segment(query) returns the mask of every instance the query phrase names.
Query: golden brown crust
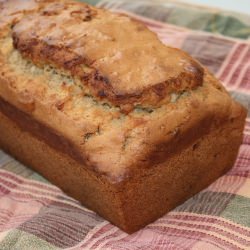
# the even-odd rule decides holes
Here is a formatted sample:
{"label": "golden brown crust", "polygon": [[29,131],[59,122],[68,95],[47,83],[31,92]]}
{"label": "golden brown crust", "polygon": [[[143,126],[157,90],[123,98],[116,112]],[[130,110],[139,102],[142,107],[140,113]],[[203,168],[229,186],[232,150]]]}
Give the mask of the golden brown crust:
{"label": "golden brown crust", "polygon": [[24,57],[28,58],[38,65],[45,64],[50,64],[70,72],[74,76],[80,78],[83,85],[88,87],[91,94],[100,99],[106,99],[114,105],[130,107],[141,104],[157,106],[172,92],[179,92],[190,89],[194,89],[203,84],[203,68],[190,57],[183,52],[163,45],[153,33],[138,23],[125,16],[120,16],[100,9],[96,9],[86,4],[71,2],[62,3],[58,2],[47,5],[38,12],[28,15],[20,20],[13,28],[14,47],[19,50]]}
{"label": "golden brown crust", "polygon": [[67,193],[79,200],[86,206],[92,209],[125,231],[131,233],[141,228],[147,224],[155,220],[210,184],[217,178],[231,168],[236,157],[238,148],[242,140],[242,131],[246,114],[239,105],[234,105],[232,114],[230,118],[230,122],[223,125],[216,129],[211,130],[208,134],[197,140],[179,153],[171,156],[166,161],[148,168],[139,169],[128,179],[120,183],[112,183],[104,176],[97,175],[83,165],[75,161],[68,155],[56,150],[34,136],[26,130],[20,129],[18,125],[0,112],[0,131],[6,131],[0,134],[0,147],[10,153],[26,165],[30,166],[49,180],[60,187]]}
{"label": "golden brown crust", "polygon": [[0,111],[7,117],[14,122],[23,130],[29,131],[29,133],[48,144],[48,145],[65,154],[67,154],[75,160],[81,164],[85,164],[84,163],[83,155],[77,149],[73,143],[66,138],[59,134],[54,130],[50,127],[47,126],[36,120],[31,116],[24,112],[16,108],[12,105],[7,102],[0,97]]}
{"label": "golden brown crust", "polygon": [[204,68],[186,54],[179,50],[167,47],[160,43],[156,36],[142,25],[125,16],[121,16],[70,1],[39,0],[0,0],[0,132],[0,146],[59,186],[65,191],[127,232],[133,232],[162,215],[208,185],[232,166],[241,142],[246,110],[232,99],[218,81]]}
{"label": "golden brown crust", "polygon": [[[168,90],[165,86],[155,84],[161,79],[172,81],[174,76],[182,73],[183,69],[193,64],[193,60],[183,52],[175,49],[166,47],[159,42],[154,34],[146,30],[144,26],[133,22],[127,16],[119,16],[97,9],[93,19],[80,23],[77,29],[75,21],[71,24],[66,15],[71,8],[86,8],[80,4],[73,4],[65,11],[65,27],[74,27],[71,40],[67,38],[64,42],[71,42],[73,47],[77,45],[79,30],[86,31],[89,37],[83,50],[71,52],[59,46],[62,41],[59,35],[62,28],[62,15],[55,20],[56,28],[51,30],[52,44],[40,43],[45,38],[46,28],[56,16],[49,14],[48,7],[41,6],[33,14],[29,14],[20,21],[14,28],[14,43],[19,50],[12,47],[12,36],[3,36],[0,40],[0,96],[7,102],[26,113],[36,121],[47,126],[73,144],[88,168],[104,173],[114,182],[118,182],[131,175],[138,169],[149,168],[154,164],[163,162],[172,155],[180,151],[196,139],[208,133],[212,129],[228,121],[235,104],[219,82],[204,68],[203,82],[201,86],[196,67],[189,69],[179,80],[179,87],[172,93],[162,97],[164,102],[158,102],[157,108],[145,104],[154,103],[154,95],[149,91],[158,92],[157,97]],[[129,69],[145,72],[149,70],[149,59],[155,58],[155,65],[164,61],[169,67],[169,71],[160,72],[153,74],[148,77],[149,82],[128,84],[127,94],[135,93],[140,89],[144,89],[143,95],[138,97],[144,105],[137,106],[131,111],[131,107],[124,105],[130,112],[124,116],[124,107],[118,108],[110,103],[100,102],[96,96],[86,95],[87,88],[79,88],[77,80],[68,78],[64,73],[54,72],[61,67],[67,67],[68,71],[74,70],[76,75],[89,70],[86,66],[82,71],[78,68],[82,57],[74,57],[78,52],[82,56],[87,54],[93,58],[100,57],[92,64],[99,67],[100,72],[113,71],[117,64],[119,69],[124,69],[124,74]],[[143,31],[140,37],[135,31],[131,32],[131,39],[135,39],[136,43],[131,44],[126,36],[118,28],[126,23],[125,31],[139,28]],[[36,21],[38,33],[33,45],[26,46],[23,42],[27,42]],[[122,49],[127,56],[121,58],[115,64],[109,60],[113,52],[117,53],[117,49]],[[47,46],[52,46],[58,50],[52,50],[45,55],[52,61],[44,62],[40,51]],[[131,66],[131,52],[138,53],[135,63],[139,68]],[[117,43],[103,39],[102,32],[117,39]],[[43,35],[40,25],[44,25],[45,20],[42,14],[46,7],[47,22]],[[30,59],[34,62],[23,59],[26,50],[33,55]],[[189,82],[185,80],[185,74],[191,74],[189,78],[196,77],[198,79]],[[52,71],[48,73],[46,68],[49,63],[53,64]],[[185,58],[182,67],[177,63]],[[141,75],[134,74],[135,79],[140,79]],[[98,81],[108,81],[99,76]],[[101,63],[106,54],[108,60]],[[148,38],[149,44],[141,43]],[[85,11],[83,16],[88,16],[89,11]],[[123,81],[128,81],[125,74]],[[200,86],[188,91],[193,86]],[[115,85],[116,89],[122,86]],[[63,64],[58,66],[58,61]],[[55,8],[53,4],[50,10]]]}
{"label": "golden brown crust", "polygon": [[[179,97],[176,101],[155,110],[151,113],[141,110],[136,110],[125,116],[120,113],[111,109],[104,109],[101,105],[93,104],[89,109],[89,104],[78,105],[80,96],[70,97],[73,93],[68,89],[64,89],[64,85],[52,91],[48,88],[47,79],[39,75],[29,75],[25,73],[21,73],[15,62],[12,64],[2,59],[0,81],[0,94],[3,99],[19,109],[27,113],[36,120],[51,128],[71,142],[82,155],[86,166],[101,173],[105,173],[114,182],[119,181],[132,174],[133,170],[148,167],[165,160],[173,153],[179,152],[186,145],[206,133],[213,127],[217,127],[228,120],[232,112],[233,101],[220,85],[210,74],[206,73],[204,87]],[[65,103],[61,107],[60,103]]]}
{"label": "golden brown crust", "polygon": [[43,6],[45,4],[54,1],[52,0],[0,0],[0,14],[1,12],[0,19],[0,29],[6,28],[6,26],[12,26],[16,23],[27,14],[31,13],[37,10]]}

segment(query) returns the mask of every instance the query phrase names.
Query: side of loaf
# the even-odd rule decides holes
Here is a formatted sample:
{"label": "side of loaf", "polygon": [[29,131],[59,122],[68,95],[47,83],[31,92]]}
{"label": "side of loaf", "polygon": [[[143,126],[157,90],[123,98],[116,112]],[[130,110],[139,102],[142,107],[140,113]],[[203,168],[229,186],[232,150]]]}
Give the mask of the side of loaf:
{"label": "side of loaf", "polygon": [[233,166],[242,138],[246,110],[232,99],[219,82],[206,69],[184,52],[164,45],[158,40],[157,36],[141,24],[124,15],[120,15],[72,1],[34,0],[0,0],[0,147],[11,155],[40,173],[63,190],[125,231],[131,233],[155,220],[210,184]]}

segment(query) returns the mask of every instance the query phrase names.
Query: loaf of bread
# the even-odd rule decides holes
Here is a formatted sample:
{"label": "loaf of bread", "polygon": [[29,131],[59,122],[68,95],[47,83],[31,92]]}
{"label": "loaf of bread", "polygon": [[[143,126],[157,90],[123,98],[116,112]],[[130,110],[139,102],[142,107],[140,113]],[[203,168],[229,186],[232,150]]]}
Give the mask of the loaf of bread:
{"label": "loaf of bread", "polygon": [[133,21],[128,16],[116,14],[81,3],[70,1],[39,0],[0,0],[0,147],[20,161],[34,169],[67,193],[80,201],[85,205],[125,231],[131,233],[152,222],[210,184],[233,166],[242,138],[246,110],[232,99],[220,83],[210,72],[184,52],[164,45],[158,40],[157,36],[140,23]]}

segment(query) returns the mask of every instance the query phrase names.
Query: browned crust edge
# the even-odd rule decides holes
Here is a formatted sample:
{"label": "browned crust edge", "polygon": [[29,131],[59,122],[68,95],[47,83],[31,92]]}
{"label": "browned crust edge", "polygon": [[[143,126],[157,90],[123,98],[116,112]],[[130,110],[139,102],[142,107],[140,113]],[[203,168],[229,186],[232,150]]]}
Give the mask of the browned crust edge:
{"label": "browned crust edge", "polygon": [[70,140],[69,140],[50,127],[40,122],[39,122],[30,115],[18,109],[0,97],[0,111],[10,119],[16,123],[21,129],[28,132],[32,134],[39,139],[44,141],[50,146],[63,153],[68,155],[81,164],[85,161],[82,154],[78,150]]}
{"label": "browned crust edge", "polygon": [[[111,81],[108,76],[101,72],[102,71],[94,66],[95,60],[89,58],[85,55],[79,55],[73,52],[72,48],[60,44],[54,45],[47,44],[46,42],[38,38],[35,33],[31,32],[27,38],[25,34],[17,32],[16,27],[18,23],[27,17],[29,17],[29,12],[25,16],[11,26],[11,32],[14,47],[21,53],[23,57],[27,58],[37,65],[48,64],[67,71],[74,77],[79,78],[83,85],[87,86],[92,95],[93,95],[100,100],[107,100],[115,106],[119,106],[124,113],[130,112],[136,105],[141,104],[155,107],[159,107],[163,103],[168,101],[168,95],[173,92],[178,93],[187,90],[192,90],[203,84],[204,70],[201,65],[184,52],[180,52],[180,50],[172,48],[176,53],[180,53],[184,58],[188,58],[190,65],[176,76],[161,82],[157,82],[150,86],[147,86],[139,90],[129,92],[116,89],[116,83]],[[80,3],[74,3],[75,5],[79,5],[79,10],[84,13],[77,13],[76,17],[81,14],[85,17],[84,22],[89,21],[96,15],[96,9],[86,4]],[[35,14],[45,16],[57,15],[57,9],[53,10],[53,5],[51,10],[46,10],[46,6],[51,7],[50,5],[45,5],[45,10],[41,5]],[[135,26],[143,26],[138,21],[132,20]],[[69,2],[62,2],[64,8],[73,3]],[[82,68],[83,65],[89,68],[88,72],[84,72]]]}
{"label": "browned crust edge", "polygon": [[[0,111],[17,124],[21,129],[30,133],[34,136],[43,141],[53,148],[63,153],[68,155],[73,159],[84,166],[86,166],[98,175],[105,175],[109,178],[111,182],[117,182],[128,180],[133,177],[134,174],[141,169],[146,169],[150,167],[163,162],[174,155],[179,153],[199,138],[209,133],[211,129],[214,125],[212,116],[207,116],[192,127],[184,131],[177,132],[171,141],[164,142],[155,146],[154,150],[151,153],[147,154],[145,158],[138,162],[137,167],[130,169],[124,173],[122,177],[113,179],[112,175],[109,176],[107,173],[103,173],[90,163],[83,153],[75,144],[52,128],[38,121],[30,115],[20,110],[0,97]],[[228,121],[224,120],[217,124],[216,128]]]}

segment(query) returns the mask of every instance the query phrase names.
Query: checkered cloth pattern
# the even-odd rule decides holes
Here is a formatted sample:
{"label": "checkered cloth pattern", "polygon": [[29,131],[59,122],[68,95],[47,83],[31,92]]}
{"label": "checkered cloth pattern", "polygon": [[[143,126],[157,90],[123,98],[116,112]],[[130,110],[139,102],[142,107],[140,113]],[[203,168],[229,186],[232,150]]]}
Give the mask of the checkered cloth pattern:
{"label": "checkered cloth pattern", "polygon": [[242,103],[249,110],[244,133],[244,139],[239,151],[238,157],[232,170],[220,178],[210,186],[155,222],[141,230],[131,235],[125,233],[66,195],[58,188],[50,183],[0,150],[0,250],[73,249],[114,249],[118,250],[159,249],[198,249],[202,250],[211,249],[250,249],[250,45],[249,41],[250,33],[250,17],[223,11],[182,4],[165,0],[146,1],[112,0],[99,1],[89,0],[89,2],[116,12],[122,12],[147,25],[152,31],[156,32],[161,40],[166,44],[185,50],[207,67],[219,78],[235,99]]}

